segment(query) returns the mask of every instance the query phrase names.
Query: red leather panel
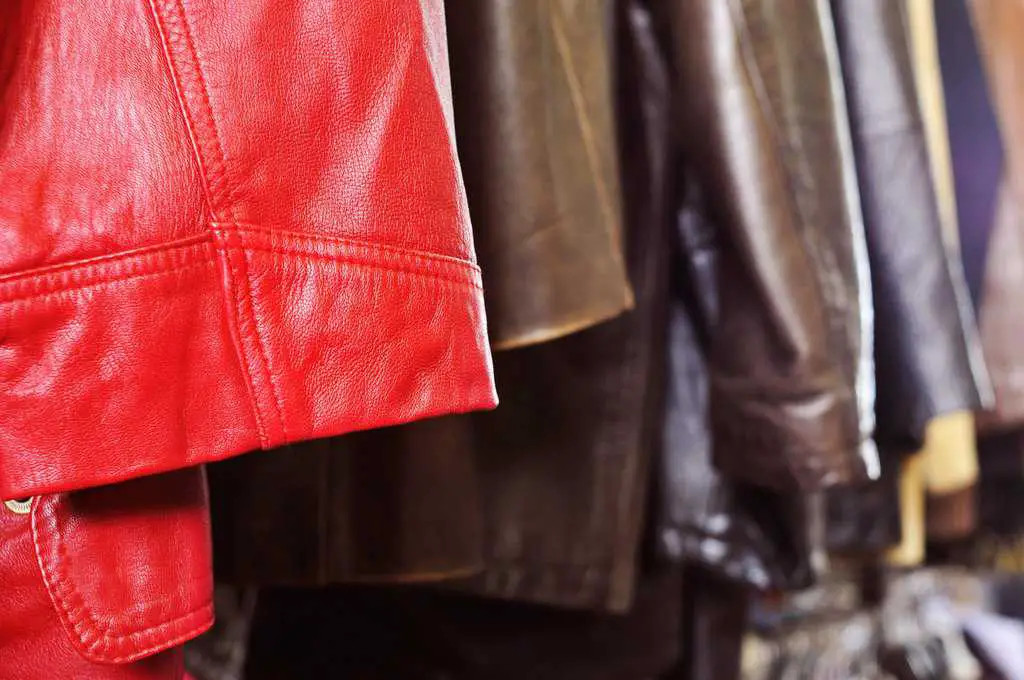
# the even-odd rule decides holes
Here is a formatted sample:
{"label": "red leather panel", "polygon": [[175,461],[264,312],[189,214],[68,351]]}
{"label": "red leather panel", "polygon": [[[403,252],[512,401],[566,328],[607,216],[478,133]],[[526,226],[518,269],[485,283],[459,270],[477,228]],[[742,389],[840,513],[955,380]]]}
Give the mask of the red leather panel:
{"label": "red leather panel", "polygon": [[68,491],[197,464],[261,447],[496,405],[480,285],[453,135],[441,0],[317,0],[230,2],[226,0],[109,0],[79,4],[42,0],[5,3],[0,12],[0,224],[0,498]]}

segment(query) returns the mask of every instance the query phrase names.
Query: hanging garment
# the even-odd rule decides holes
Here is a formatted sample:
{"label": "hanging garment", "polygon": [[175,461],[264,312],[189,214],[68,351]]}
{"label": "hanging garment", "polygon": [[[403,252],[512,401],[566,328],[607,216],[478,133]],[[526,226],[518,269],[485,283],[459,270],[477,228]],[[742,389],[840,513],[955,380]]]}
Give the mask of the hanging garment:
{"label": "hanging garment", "polygon": [[699,565],[718,578],[762,590],[787,590],[808,587],[815,577],[816,545],[812,534],[820,518],[816,495],[792,494],[735,482],[719,472],[712,464],[712,445],[708,421],[708,367],[709,342],[717,315],[717,260],[719,235],[708,220],[697,182],[691,177],[680,187],[682,201],[674,235],[668,350],[669,371],[663,441],[655,487],[658,491],[655,520],[658,552],[667,559]]}
{"label": "hanging garment", "polygon": [[[66,493],[220,460],[250,450],[437,415],[491,407],[496,403],[481,288],[454,139],[442,5],[439,0],[357,1],[324,8],[317,2],[251,3],[243,10],[219,0],[143,2],[74,7],[50,1],[4,3],[0,11],[0,141],[0,499],[32,497],[33,513],[62,507]],[[49,578],[36,552],[48,545],[76,569],[93,571],[116,542],[121,565],[82,594],[86,608],[101,617],[113,610],[110,650],[101,641],[84,659],[126,662],[179,644],[210,624],[209,590],[179,567],[183,551],[209,568],[206,531],[188,531],[158,550],[165,537],[146,523],[163,509],[153,489],[154,506],[137,510],[143,520],[104,514],[102,542],[71,520],[35,521],[35,541],[13,541],[0,578]],[[32,640],[5,620],[0,647],[25,650]],[[60,614],[59,599],[26,599],[41,619]],[[94,644],[92,623],[68,630]],[[174,477],[156,477],[153,483],[179,493]],[[189,597],[166,597],[187,586]],[[155,612],[129,619],[127,611]]]}
{"label": "hanging garment", "polygon": [[[622,178],[625,256],[635,299],[635,308],[616,319],[547,343],[496,353],[495,373],[502,395],[502,407],[490,413],[473,415],[473,431],[484,511],[484,571],[463,589],[484,596],[596,610],[622,611],[629,608],[635,583],[650,469],[661,427],[666,326],[668,245],[667,195],[668,129],[667,85],[663,75],[649,69],[643,44],[634,32],[634,22],[643,20],[619,7],[613,21],[618,144]],[[600,37],[603,24],[594,24],[592,34]]]}
{"label": "hanging garment", "polygon": [[617,316],[633,304],[623,252],[621,191],[619,183],[608,37],[609,3],[564,0],[446,0],[457,139],[484,277],[489,335],[494,349],[510,349],[558,338]]}
{"label": "hanging garment", "polygon": [[948,258],[928,164],[928,155],[917,97],[902,5],[884,0],[832,1],[847,98],[871,268],[875,315],[875,353],[878,391],[876,440],[884,450],[906,453],[922,447],[927,423],[938,415],[982,406],[975,371],[984,379],[984,367],[971,362],[980,352],[977,329],[960,277],[951,270],[962,265]]}
{"label": "hanging garment", "polygon": [[928,426],[923,454],[923,481],[927,497],[927,535],[931,540],[947,541],[964,538],[977,527],[976,499],[975,495],[979,472],[975,419],[972,412],[963,411],[947,414],[932,421]]}
{"label": "hanging garment", "polygon": [[103,484],[305,439],[495,405],[480,281],[454,144],[442,9],[439,0],[361,1],[323,11],[308,2],[254,5],[240,16],[229,2],[206,0],[93,7],[86,13],[56,3],[4,5],[2,181],[0,311],[3,321],[0,404],[0,497],[10,498]]}
{"label": "hanging garment", "polygon": [[985,262],[979,314],[986,359],[990,367],[995,396],[994,412],[980,415],[979,424],[984,429],[1006,428],[1024,424],[1024,345],[1019,341],[1024,335],[1024,317],[1019,313],[1024,299],[1024,152],[1024,73],[1019,66],[1024,60],[1024,3],[995,0],[972,0],[971,5],[974,29],[978,32],[979,47],[985,60],[987,83],[992,93],[1004,148],[1006,162],[999,192],[990,243]]}
{"label": "hanging garment", "polygon": [[877,453],[870,439],[874,417],[870,281],[838,63],[827,2],[815,0],[797,2],[700,0],[675,4],[675,60],[679,74],[680,134],[689,163],[697,169],[711,220],[723,231],[719,256],[719,318],[711,345],[710,402],[716,466],[735,479],[782,489],[814,489],[878,475]]}
{"label": "hanging garment", "polygon": [[[490,339],[495,348],[510,349],[550,341],[608,320],[633,304],[623,258],[621,200],[614,132],[606,6],[601,3],[520,3],[475,1],[446,3],[456,134],[485,284]],[[313,584],[378,581],[429,581],[465,577],[481,570],[483,561],[481,490],[471,419],[454,417],[294,446],[287,457],[274,453],[228,461],[210,471],[218,577],[232,583]],[[483,441],[479,457],[490,458]],[[288,494],[273,494],[274,488],[288,488]]]}
{"label": "hanging garment", "polygon": [[[832,1],[848,103],[871,268],[875,308],[875,351],[878,391],[876,440],[883,451],[883,481],[835,491],[830,496],[829,546],[842,552],[873,553],[900,544],[898,480],[901,457],[923,447],[929,427],[949,429],[948,424],[970,416],[963,410],[980,408],[987,378],[981,361],[978,334],[958,258],[947,250],[929,167],[929,158],[911,58],[909,30],[902,4],[876,0],[862,2]],[[977,467],[972,438],[941,441],[930,435],[930,457],[942,457],[942,466],[928,465],[944,478],[935,483],[944,496],[935,505],[937,513],[971,493],[971,466]],[[921,541],[912,553],[923,556],[924,526],[908,526],[903,541]],[[924,502],[922,497],[903,499],[905,521],[924,520],[910,511]],[[918,461],[905,466],[917,471]]]}
{"label": "hanging garment", "polygon": [[453,416],[292,445],[283,451],[258,452],[209,466],[217,581],[239,585],[321,585],[350,582],[423,582],[470,576],[481,569],[483,545],[479,485],[471,435],[464,418]]}
{"label": "hanging garment", "polygon": [[[623,257],[621,195],[613,123],[607,14],[603,3],[537,3],[528,11],[515,2],[447,2],[456,132],[481,264],[488,271],[484,283],[490,337],[497,348],[528,348],[601,324],[633,303]],[[385,582],[424,582],[469,577],[483,568],[482,473],[491,457],[487,436],[476,438],[473,419],[453,417],[296,445],[288,457],[270,454],[229,461],[210,470],[218,578],[228,582],[272,585]],[[525,451],[531,450],[531,432],[521,432]],[[507,402],[502,411],[523,410]],[[514,374],[506,380],[527,383]]]}

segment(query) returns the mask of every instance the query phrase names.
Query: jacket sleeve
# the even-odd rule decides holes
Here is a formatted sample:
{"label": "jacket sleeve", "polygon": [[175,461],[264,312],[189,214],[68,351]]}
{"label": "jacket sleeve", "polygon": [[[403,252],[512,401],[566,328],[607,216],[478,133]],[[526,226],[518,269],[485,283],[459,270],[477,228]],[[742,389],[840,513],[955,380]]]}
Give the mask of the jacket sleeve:
{"label": "jacket sleeve", "polygon": [[985,379],[977,333],[959,262],[947,256],[915,87],[907,33],[901,4],[874,0],[859,3],[833,2],[853,137],[871,267],[875,309],[877,373],[879,397],[877,441],[884,446],[913,450],[923,445],[925,426],[932,417],[963,409],[976,410],[982,403],[974,373]]}
{"label": "jacket sleeve", "polygon": [[877,455],[871,441],[874,400],[870,293],[863,230],[828,3],[812,0],[801,2],[695,0],[673,4],[674,48],[678,74],[679,135],[708,203],[708,214],[722,233],[719,268],[719,315],[710,360],[710,400],[716,465],[733,478],[764,486],[811,489],[854,480],[877,473]]}
{"label": "jacket sleeve", "polygon": [[166,0],[75,5],[50,0],[5,8],[0,65],[0,399],[0,499],[100,485],[225,458],[245,451],[443,414],[495,405],[480,280],[454,140],[443,9],[440,0],[357,0],[325,4],[309,0],[288,3]]}

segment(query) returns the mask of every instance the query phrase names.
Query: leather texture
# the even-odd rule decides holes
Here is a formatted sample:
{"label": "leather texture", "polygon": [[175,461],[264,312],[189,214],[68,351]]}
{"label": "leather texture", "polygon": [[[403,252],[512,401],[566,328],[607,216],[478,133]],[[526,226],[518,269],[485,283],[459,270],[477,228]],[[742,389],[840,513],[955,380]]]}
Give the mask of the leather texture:
{"label": "leather texture", "polygon": [[[506,350],[558,339],[608,320],[633,304],[623,253],[621,191],[613,122],[607,7],[601,3],[474,1],[445,3],[452,65],[455,127],[483,274],[490,340],[496,348]],[[488,466],[493,434],[474,434],[473,418],[448,418],[295,445],[287,456],[272,454],[247,457],[211,467],[211,479],[218,578],[230,583],[284,585],[366,582],[420,582],[464,578],[483,568],[483,548],[479,469]],[[584,505],[635,490],[633,481],[618,490],[610,480],[593,501],[582,491],[569,502]],[[527,453],[532,448],[531,435],[525,432],[518,439]],[[522,412],[525,406],[506,404],[504,411]],[[529,382],[511,374],[507,382]],[[577,427],[588,427],[581,414]]]}
{"label": "leather texture", "polygon": [[665,246],[668,224],[662,211],[667,150],[662,133],[668,123],[661,110],[644,106],[640,90],[659,87],[659,81],[623,75],[641,73],[632,66],[638,58],[629,20],[621,7],[615,10],[614,37],[601,30],[590,37],[614,42],[618,138],[623,196],[625,257],[636,302],[633,310],[605,323],[547,343],[495,353],[495,373],[503,404],[495,411],[471,416],[483,505],[484,571],[462,587],[466,591],[489,597],[595,610],[622,611],[629,607],[635,585],[651,458],[656,455],[662,410],[666,323],[668,253]]}
{"label": "leather texture", "polygon": [[927,422],[938,415],[981,407],[982,403],[974,373],[985,379],[976,324],[963,282],[962,266],[947,254],[929,167],[928,155],[916,92],[906,25],[902,5],[884,0],[831,1],[844,78],[872,278],[875,324],[876,383],[878,387],[876,440],[883,449],[909,452],[923,446]]}
{"label": "leather texture", "polygon": [[672,241],[673,263],[668,356],[669,370],[663,444],[655,485],[658,490],[656,524],[658,552],[665,558],[697,565],[721,579],[762,590],[787,590],[807,587],[815,577],[815,551],[823,548],[814,537],[815,524],[824,520],[813,498],[737,482],[717,470],[712,463],[712,443],[708,420],[708,356],[717,313],[719,231],[710,222],[696,182],[689,178],[677,183],[682,200]]}
{"label": "leather texture", "polygon": [[499,350],[555,339],[611,318],[633,305],[623,254],[620,191],[615,143],[609,46],[603,37],[609,20],[606,3],[568,0],[446,0],[456,132],[483,273],[491,343]]}
{"label": "leather texture", "polygon": [[26,505],[27,512],[16,513],[0,505],[0,677],[4,680],[51,680],[58,677],[88,680],[178,680],[184,672],[180,645],[212,625],[212,560],[205,480],[199,467],[110,486],[36,498]]}
{"label": "leather texture", "polygon": [[995,0],[972,0],[971,5],[973,25],[979,36],[980,49],[985,60],[987,83],[992,95],[1001,132],[1006,160],[984,274],[982,302],[978,310],[986,359],[990,368],[995,397],[994,410],[979,417],[979,426],[989,430],[1024,425],[1024,345],[1019,341],[1024,334],[1024,318],[1020,313],[1020,303],[1024,298],[1024,72],[1018,67],[1024,60],[1024,3]]}
{"label": "leather texture", "polygon": [[981,305],[984,273],[996,214],[996,198],[1002,184],[1005,155],[998,123],[991,98],[977,36],[970,16],[968,0],[945,0],[934,5],[939,62],[942,75],[954,185],[961,256],[967,285],[976,308]]}
{"label": "leather texture", "polygon": [[[496,349],[524,348],[570,335],[616,316],[632,305],[632,292],[625,272],[618,156],[615,137],[607,6],[603,3],[474,1],[446,3],[456,135],[484,278],[490,340]],[[469,576],[483,569],[484,526],[493,520],[492,510],[482,519],[481,496],[511,494],[511,481],[481,478],[492,466],[493,448],[515,451],[510,442],[498,442],[471,418],[451,417],[315,442],[296,444],[287,455],[254,455],[212,466],[211,479],[218,578],[228,582],[285,585],[362,582],[427,581]],[[611,477],[589,492],[585,483],[565,500],[581,510],[622,494],[639,494],[641,481],[624,481],[619,488]],[[517,367],[506,370],[504,390],[515,390],[521,401],[502,407],[513,418],[527,418],[530,379],[515,372],[539,370],[532,361],[498,360]],[[525,430],[515,436],[524,461],[545,446],[577,446],[559,434],[537,435]],[[598,447],[605,425],[580,438],[581,474],[585,480],[590,447]],[[608,377],[593,380],[619,381],[614,350],[606,360]],[[550,397],[569,403],[575,382]],[[572,427],[592,428],[582,408]],[[636,445],[628,444],[622,465],[632,465]],[[563,362],[566,350],[549,350],[551,362]],[[531,491],[509,502],[533,502]],[[594,419],[609,412],[610,406],[598,406]],[[545,475],[565,474],[552,466]]]}
{"label": "leather texture", "polygon": [[[958,251],[947,246],[933,183],[912,58],[910,29],[904,7],[898,2],[833,0],[832,4],[849,111],[871,269],[875,312],[876,402],[877,426],[875,437],[887,458],[882,461],[883,481],[837,490],[830,495],[829,544],[834,551],[871,553],[900,544],[900,502],[904,507],[903,554],[924,555],[924,486],[935,487],[942,495],[971,486],[976,476],[977,460],[971,436],[945,439],[930,432],[936,428],[952,434],[947,423],[961,421],[966,411],[983,406],[988,384],[977,329]],[[895,492],[902,455],[922,449],[919,459],[906,466],[903,496]],[[926,483],[918,477],[943,478]],[[935,495],[937,512],[944,503]]]}
{"label": "leather texture", "polygon": [[0,333],[0,499],[89,487],[225,458],[249,450],[448,413],[491,407],[496,404],[480,284],[454,136],[443,8],[440,0],[250,3],[244,9],[223,0],[126,0],[77,6],[50,0],[16,0],[0,8]]}
{"label": "leather texture", "polygon": [[209,466],[217,580],[224,583],[262,585],[319,585],[355,582],[420,582],[467,577],[483,569],[482,509],[471,425],[467,418],[454,416],[292,445],[289,451],[258,452]]}
{"label": "leather texture", "polygon": [[828,3],[818,0],[783,2],[779,0],[700,0],[674,4],[675,60],[679,74],[680,130],[701,130],[701,134],[683,135],[688,161],[697,168],[710,219],[721,228],[719,312],[710,359],[710,401],[715,464],[734,479],[785,490],[821,488],[877,475],[878,462],[871,436],[874,426],[871,293],[865,244],[841,80]]}

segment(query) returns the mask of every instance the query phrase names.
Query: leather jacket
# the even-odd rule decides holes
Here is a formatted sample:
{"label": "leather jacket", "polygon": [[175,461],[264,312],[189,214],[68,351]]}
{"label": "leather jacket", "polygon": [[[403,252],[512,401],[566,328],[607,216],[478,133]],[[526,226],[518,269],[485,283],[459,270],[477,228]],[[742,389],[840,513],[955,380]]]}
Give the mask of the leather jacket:
{"label": "leather jacket", "polygon": [[1024,298],[1024,159],[1024,76],[1019,67],[1024,55],[1024,7],[1018,2],[1001,2],[997,0],[972,0],[971,7],[982,54],[986,60],[986,72],[1002,135],[1006,161],[985,271],[982,301],[979,310],[982,339],[995,393],[994,410],[979,421],[987,429],[1008,428],[1024,423],[1024,348],[1020,342],[1024,329],[1024,320],[1020,313],[1020,303]]}
{"label": "leather jacket", "polygon": [[[26,584],[6,594],[22,599],[0,613],[0,650],[18,650],[20,663],[45,667],[54,648],[19,624],[31,614],[39,637],[68,637],[83,659],[124,666],[82,671],[77,677],[117,677],[131,660],[180,644],[210,623],[206,509],[176,473],[146,479],[144,499],[117,482],[195,466],[256,449],[496,404],[481,287],[453,132],[443,9],[440,0],[360,0],[341,4],[248,2],[243,10],[222,0],[162,0],[150,3],[8,2],[0,7],[0,479],[0,499],[32,497],[32,520],[8,521],[0,581]],[[105,499],[94,530],[76,514],[76,499]],[[161,499],[186,497],[179,511]]]}
{"label": "leather jacket", "polygon": [[833,0],[832,4],[847,99],[872,277],[875,317],[875,351],[878,391],[876,440],[884,450],[910,452],[923,446],[926,423],[938,415],[982,406],[975,374],[985,379],[976,326],[959,262],[952,262],[944,244],[914,81],[909,43],[901,3],[884,0]]}
{"label": "leather jacket", "polygon": [[719,256],[719,316],[711,343],[710,402],[715,465],[735,480],[782,489],[818,489],[876,474],[878,459],[870,438],[873,427],[872,317],[863,230],[829,8],[823,0],[780,2],[773,0],[697,0],[673,4],[675,61],[678,74],[680,129],[688,164],[695,169],[710,219],[723,231]]}
{"label": "leather jacket", "polygon": [[616,316],[633,304],[623,255],[621,203],[607,41],[608,3],[561,0],[446,0],[456,132],[483,273],[492,348],[507,349],[556,339]]}
{"label": "leather jacket", "polygon": [[463,589],[485,596],[596,610],[624,611],[633,599],[651,462],[657,447],[662,411],[667,295],[667,221],[664,209],[667,192],[667,108],[648,105],[667,96],[665,75],[647,70],[632,19],[618,8],[612,39],[606,31],[607,13],[592,13],[590,28],[580,34],[615,46],[615,53],[604,47],[615,70],[619,162],[621,167],[624,254],[635,299],[634,309],[598,326],[547,343],[495,353],[495,373],[503,404],[493,412],[472,415],[484,510],[485,570]]}
{"label": "leather jacket", "polygon": [[[485,283],[489,336],[497,352],[504,404],[494,418],[451,417],[298,445],[290,455],[258,454],[216,465],[210,470],[218,578],[232,583],[311,584],[381,581],[425,582],[469,576],[482,570],[492,542],[504,531],[547,532],[558,527],[532,524],[546,518],[532,513],[538,500],[521,475],[536,475],[555,486],[583,485],[562,497],[571,516],[614,509],[620,498],[640,498],[644,478],[618,475],[616,463],[605,475],[588,472],[605,437],[627,436],[637,425],[630,413],[621,425],[610,424],[612,403],[573,407],[575,390],[586,390],[603,402],[631,367],[619,367],[618,338],[594,328],[597,339],[576,340],[573,336],[622,312],[633,303],[624,263],[618,155],[615,138],[606,3],[470,1],[446,3],[456,136]],[[631,500],[626,518],[612,515],[600,519],[610,541],[601,557],[611,559],[613,545],[626,546],[615,559],[627,565],[635,549],[640,500]],[[553,390],[542,384],[583,347],[592,347],[591,370]],[[576,409],[563,433],[549,422],[550,433],[533,433],[533,400],[548,400],[553,414]],[[555,452],[545,454],[551,465],[537,470],[533,461],[548,446],[580,459],[572,482],[565,480]],[[524,571],[562,558],[546,552],[546,538],[518,558]],[[638,444],[623,445],[622,470],[641,464]],[[508,426],[517,432],[508,439],[491,430]],[[575,564],[561,567],[571,581]],[[514,568],[493,561],[495,572]],[[568,438],[572,428],[591,431]],[[600,541],[607,536],[599,532],[586,539]]]}
{"label": "leather jacket", "polygon": [[[870,430],[871,417],[861,418],[852,399],[856,386],[838,375],[843,355],[849,358],[861,350],[859,335],[840,352],[807,304],[776,312],[788,295],[824,294],[819,276],[834,282],[835,263],[803,257],[806,232],[818,230],[819,245],[834,246],[863,264],[854,244],[858,230],[857,195],[844,198],[845,183],[853,180],[854,163],[842,140],[847,113],[841,93],[829,94],[828,118],[814,121],[834,131],[834,145],[796,146],[800,153],[784,154],[775,133],[776,121],[786,110],[812,101],[813,90],[797,91],[792,100],[756,97],[767,61],[771,49],[799,39],[777,3],[697,3],[661,3],[676,31],[666,50],[673,56],[678,78],[677,107],[685,177],[676,183],[678,210],[675,229],[669,347],[670,376],[664,448],[659,467],[657,546],[663,557],[697,563],[725,578],[760,589],[806,588],[824,566],[825,528],[840,519],[840,535],[828,537],[843,542],[862,503],[846,493],[828,506],[814,487],[840,478],[823,476],[799,495],[786,488],[804,477],[783,480],[762,475],[763,460],[774,466],[771,456],[788,453],[795,464],[824,472],[828,466],[858,458],[857,446],[838,446],[835,440],[798,439],[799,430],[825,432],[838,423],[863,423],[853,442]],[[738,473],[740,450],[728,433],[720,444],[724,421],[707,426],[709,403],[713,419],[717,402],[739,403],[739,392],[722,392],[741,383],[730,380],[715,390],[719,346],[751,357],[749,385],[768,380],[767,368],[778,373],[768,385],[791,387],[804,379],[827,404],[843,394],[845,408],[800,414],[783,401],[745,402],[765,419],[753,425],[763,441],[743,449],[747,470]],[[804,196],[768,170],[770,163],[792,163],[795,173],[815,162],[838,178],[830,190],[822,185],[820,199],[851,203],[844,231],[833,223],[828,230],[800,215],[795,206],[814,208],[814,196]],[[750,96],[743,106],[723,103],[722,121],[763,126],[761,138],[723,132],[713,142],[688,132],[695,124],[716,126],[702,107],[715,97]],[[827,6],[795,3],[802,27],[825,52],[834,38]],[[803,345],[808,365],[794,363],[792,376],[782,354],[765,351],[772,339],[805,338],[812,327],[821,333]],[[839,74],[823,57],[817,70],[801,64],[801,77],[827,90]],[[736,59],[708,69],[701,54],[724,45],[736,45]],[[871,301],[849,296],[831,312],[859,325],[860,306]],[[765,221],[743,212],[737,196],[756,200],[777,233],[763,239]],[[722,471],[712,464],[712,442],[727,455],[738,458]],[[860,294],[859,267],[853,267],[846,282],[855,295]],[[832,376],[832,383],[800,376],[808,367]],[[738,331],[734,325],[757,319],[761,326]],[[868,439],[860,439],[869,458],[874,458]],[[816,128],[808,122],[803,133],[812,134]],[[798,65],[785,62],[795,75]],[[740,277],[751,282],[741,290]]]}
{"label": "leather jacket", "polygon": [[[909,30],[903,4],[876,0],[860,2],[833,0],[832,4],[848,106],[871,267],[875,312],[875,350],[878,392],[876,439],[887,458],[881,462],[885,481],[834,491],[830,497],[829,546],[834,550],[859,553],[876,552],[900,542],[899,497],[896,492],[901,456],[923,448],[927,431],[962,418],[958,413],[982,407],[988,384],[974,317],[958,256],[945,243],[915,81]],[[929,481],[925,485],[944,494],[934,504],[936,512],[954,504],[973,482],[976,459],[972,445],[962,446],[962,438],[937,442],[933,434],[914,467],[946,475],[946,483]],[[925,532],[905,530],[923,540]],[[924,494],[924,486],[917,486],[914,493]]]}

